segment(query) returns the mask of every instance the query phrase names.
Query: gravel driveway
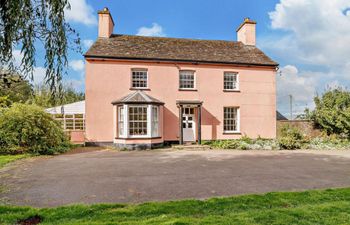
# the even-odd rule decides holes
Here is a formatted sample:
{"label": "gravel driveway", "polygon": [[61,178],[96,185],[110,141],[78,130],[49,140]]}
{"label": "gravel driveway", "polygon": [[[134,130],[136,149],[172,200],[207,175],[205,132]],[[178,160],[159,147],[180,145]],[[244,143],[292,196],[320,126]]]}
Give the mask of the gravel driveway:
{"label": "gravel driveway", "polygon": [[0,185],[5,185],[7,190],[0,193],[0,200],[13,204],[35,206],[39,207],[54,206],[76,203],[123,202],[163,201],[176,199],[193,198],[203,199],[214,196],[224,196],[251,193],[261,193],[273,191],[290,191],[320,188],[343,187],[350,186],[350,151],[215,151],[178,151],[166,150],[131,152],[120,152],[109,150],[103,150],[76,154],[67,154],[53,157],[35,158],[20,161],[0,170]]}

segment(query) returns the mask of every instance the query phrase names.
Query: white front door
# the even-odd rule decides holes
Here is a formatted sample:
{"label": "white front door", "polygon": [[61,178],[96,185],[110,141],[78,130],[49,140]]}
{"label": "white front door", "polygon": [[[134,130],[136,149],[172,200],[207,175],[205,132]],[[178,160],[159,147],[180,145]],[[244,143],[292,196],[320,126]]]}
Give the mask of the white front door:
{"label": "white front door", "polygon": [[195,123],[194,112],[194,108],[183,108],[184,111],[182,119],[183,137],[183,141],[186,142],[193,142],[196,140],[195,137]]}

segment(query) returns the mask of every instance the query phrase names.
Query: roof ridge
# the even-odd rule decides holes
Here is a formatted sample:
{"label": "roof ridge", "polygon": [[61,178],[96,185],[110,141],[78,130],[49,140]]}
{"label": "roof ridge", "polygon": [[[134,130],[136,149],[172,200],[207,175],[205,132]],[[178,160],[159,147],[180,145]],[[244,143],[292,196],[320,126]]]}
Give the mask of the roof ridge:
{"label": "roof ridge", "polygon": [[109,37],[111,38],[116,37],[126,36],[124,37],[138,37],[142,38],[157,39],[165,39],[169,40],[170,39],[175,40],[179,40],[196,41],[201,41],[218,42],[226,42],[231,43],[244,44],[240,41],[231,40],[213,39],[200,39],[192,38],[174,37],[169,37],[145,36],[138,35],[124,34],[113,34]]}
{"label": "roof ridge", "polygon": [[139,92],[143,98],[147,101],[152,101],[152,100],[147,94],[140,90],[139,91]]}

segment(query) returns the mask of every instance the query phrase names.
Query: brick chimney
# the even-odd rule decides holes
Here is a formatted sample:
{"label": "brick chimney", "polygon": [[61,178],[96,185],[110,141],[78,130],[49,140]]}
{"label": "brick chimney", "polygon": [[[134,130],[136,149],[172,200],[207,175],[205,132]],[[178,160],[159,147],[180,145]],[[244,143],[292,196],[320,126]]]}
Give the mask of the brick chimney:
{"label": "brick chimney", "polygon": [[256,22],[249,19],[250,18],[245,18],[244,21],[239,27],[236,31],[237,33],[237,41],[239,41],[246,45],[256,45]]}
{"label": "brick chimney", "polygon": [[98,25],[98,37],[101,38],[109,38],[113,32],[114,26],[114,22],[109,10],[106,6],[103,10],[98,11],[99,24]]}

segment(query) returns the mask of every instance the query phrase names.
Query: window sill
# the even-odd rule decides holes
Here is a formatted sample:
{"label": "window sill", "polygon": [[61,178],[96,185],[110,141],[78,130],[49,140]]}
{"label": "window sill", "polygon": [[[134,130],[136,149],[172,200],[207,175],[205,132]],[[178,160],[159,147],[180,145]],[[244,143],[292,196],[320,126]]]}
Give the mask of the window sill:
{"label": "window sill", "polygon": [[240,92],[240,90],[236,90],[224,89],[223,92]]}
{"label": "window sill", "polygon": [[239,135],[242,133],[239,131],[224,131],[223,134],[226,135]]}
{"label": "window sill", "polygon": [[179,88],[178,91],[199,91],[196,89],[189,89]]}
{"label": "window sill", "polygon": [[143,136],[145,137],[140,136],[138,137],[116,137],[115,139],[127,140],[140,139],[158,139],[162,138],[160,136],[156,137],[149,137]]}
{"label": "window sill", "polygon": [[135,88],[132,87],[128,89],[131,90],[138,90],[149,91],[152,89],[148,88]]}

